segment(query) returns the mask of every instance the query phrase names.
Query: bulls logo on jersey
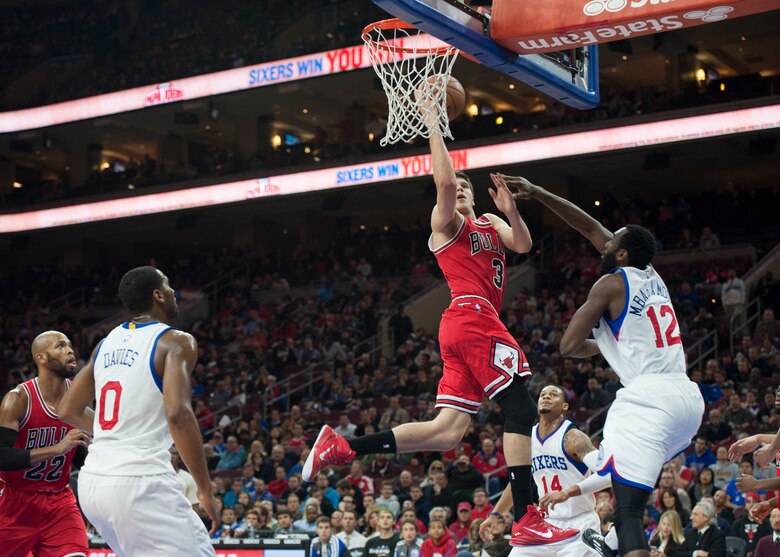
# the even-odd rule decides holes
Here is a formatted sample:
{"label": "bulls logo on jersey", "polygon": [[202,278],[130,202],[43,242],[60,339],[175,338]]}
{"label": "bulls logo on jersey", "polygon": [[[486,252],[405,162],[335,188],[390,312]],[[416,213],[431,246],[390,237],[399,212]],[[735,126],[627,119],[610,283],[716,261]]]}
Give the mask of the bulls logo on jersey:
{"label": "bulls logo on jersey", "polygon": [[493,364],[497,367],[511,374],[516,373],[518,368],[519,354],[516,348],[500,342],[496,342],[493,354]]}

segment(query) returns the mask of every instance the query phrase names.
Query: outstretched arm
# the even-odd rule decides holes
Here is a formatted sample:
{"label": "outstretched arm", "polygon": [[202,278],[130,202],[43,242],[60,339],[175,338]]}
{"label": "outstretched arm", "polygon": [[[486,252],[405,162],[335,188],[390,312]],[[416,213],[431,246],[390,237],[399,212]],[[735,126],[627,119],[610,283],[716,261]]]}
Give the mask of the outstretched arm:
{"label": "outstretched arm", "polygon": [[562,356],[569,357],[586,358],[600,353],[595,340],[588,339],[592,330],[598,323],[600,319],[618,299],[622,305],[624,295],[623,291],[624,287],[621,279],[614,275],[606,275],[597,281],[592,288],[585,303],[578,309],[564,333],[560,343],[560,351]]}
{"label": "outstretched arm", "polygon": [[522,199],[535,198],[563,219],[566,223],[588,239],[599,252],[603,253],[607,242],[612,239],[613,234],[596,220],[580,208],[567,200],[560,197],[535,184],[522,177],[514,177],[501,175],[508,185],[516,187],[518,191],[517,196]]}

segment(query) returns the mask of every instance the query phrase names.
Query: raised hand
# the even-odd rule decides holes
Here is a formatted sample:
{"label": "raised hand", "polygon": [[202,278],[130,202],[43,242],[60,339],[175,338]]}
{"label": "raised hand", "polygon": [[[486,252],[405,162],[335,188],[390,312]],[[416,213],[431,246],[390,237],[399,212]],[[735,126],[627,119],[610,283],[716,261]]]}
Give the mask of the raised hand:
{"label": "raised hand", "polygon": [[748,493],[757,490],[757,486],[758,480],[752,476],[746,475],[741,475],[741,477],[736,480],[736,486],[740,492],[744,493]]}
{"label": "raised hand", "polygon": [[526,200],[531,198],[534,194],[537,187],[525,178],[521,177],[516,177],[500,174],[498,174],[504,181],[508,185],[515,189],[514,198],[519,199]]}
{"label": "raised hand", "polygon": [[753,506],[748,513],[750,518],[755,522],[760,523],[767,518],[773,509],[775,505],[770,505],[768,501],[761,501]]}
{"label": "raised hand", "polygon": [[753,435],[739,440],[734,443],[729,447],[728,452],[729,459],[734,462],[738,461],[743,456],[754,451],[759,446],[760,442],[757,435]]}
{"label": "raised hand", "polygon": [[491,179],[495,185],[495,189],[489,188],[489,193],[497,208],[502,212],[507,215],[511,212],[517,210],[514,194],[512,193],[501,174],[490,174]]}
{"label": "raised hand", "polygon": [[496,520],[496,517],[492,516],[488,516],[482,523],[479,528],[479,535],[481,539],[485,542],[489,542],[493,540],[492,527]]}
{"label": "raised hand", "polygon": [[548,508],[551,510],[554,509],[555,505],[564,502],[569,499],[569,495],[564,491],[551,491],[542,496],[539,501],[539,505],[543,507]]}
{"label": "raised hand", "polygon": [[754,451],[753,456],[754,462],[757,466],[761,467],[765,467],[769,465],[775,457],[777,451],[773,449],[771,444],[767,444]]}

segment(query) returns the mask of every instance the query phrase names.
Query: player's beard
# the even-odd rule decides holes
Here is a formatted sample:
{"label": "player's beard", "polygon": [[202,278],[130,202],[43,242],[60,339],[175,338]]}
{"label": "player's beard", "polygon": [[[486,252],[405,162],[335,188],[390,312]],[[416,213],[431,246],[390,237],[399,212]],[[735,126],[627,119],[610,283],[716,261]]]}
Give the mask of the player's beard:
{"label": "player's beard", "polygon": [[46,368],[55,373],[59,376],[63,378],[68,379],[74,377],[76,373],[76,368],[69,370],[67,364],[64,364],[60,361],[55,359],[48,355],[47,354]]}
{"label": "player's beard", "polygon": [[550,408],[539,408],[538,411],[539,414],[547,414],[551,413],[552,409]]}
{"label": "player's beard", "polygon": [[614,253],[605,253],[602,258],[600,263],[599,270],[602,275],[608,273],[614,269],[618,266],[615,255]]}

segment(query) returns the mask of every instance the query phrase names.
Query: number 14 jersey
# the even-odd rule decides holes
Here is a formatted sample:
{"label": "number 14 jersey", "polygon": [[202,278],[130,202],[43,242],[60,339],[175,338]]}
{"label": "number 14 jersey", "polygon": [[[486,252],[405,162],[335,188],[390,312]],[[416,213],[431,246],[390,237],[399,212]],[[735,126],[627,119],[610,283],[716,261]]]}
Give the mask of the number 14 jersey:
{"label": "number 14 jersey", "polygon": [[614,272],[623,279],[625,290],[624,308],[616,320],[611,320],[608,313],[601,317],[593,332],[601,353],[626,387],[637,377],[651,374],[686,373],[685,355],[680,336],[680,331],[667,287],[653,267],[649,265],[644,269],[621,267]]}
{"label": "number 14 jersey", "polygon": [[168,450],[172,443],[164,411],[161,380],[155,369],[154,358],[159,338],[172,327],[158,322],[137,323],[123,323],[111,331],[101,343],[95,356],[94,373],[96,404],[93,439],[83,470],[96,475],[139,476],[174,472]]}

